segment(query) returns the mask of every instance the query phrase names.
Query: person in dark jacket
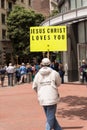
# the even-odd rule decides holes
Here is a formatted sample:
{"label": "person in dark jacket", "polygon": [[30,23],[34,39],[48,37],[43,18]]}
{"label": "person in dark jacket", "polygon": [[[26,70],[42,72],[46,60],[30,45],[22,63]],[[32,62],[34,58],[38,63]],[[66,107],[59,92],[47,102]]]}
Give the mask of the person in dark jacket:
{"label": "person in dark jacket", "polygon": [[61,78],[61,82],[63,85],[64,81],[64,77],[65,73],[64,67],[62,63],[59,63],[59,73]]}
{"label": "person in dark jacket", "polygon": [[85,60],[82,60],[82,64],[80,68],[80,72],[82,73],[82,82],[84,83],[85,80],[87,83],[87,65]]}
{"label": "person in dark jacket", "polygon": [[17,65],[16,72],[15,71],[16,75],[16,79],[18,85],[21,78],[20,67],[20,66],[21,65]]}
{"label": "person in dark jacket", "polygon": [[2,88],[4,86],[4,82],[6,70],[3,64],[0,69],[0,74],[1,84]]}

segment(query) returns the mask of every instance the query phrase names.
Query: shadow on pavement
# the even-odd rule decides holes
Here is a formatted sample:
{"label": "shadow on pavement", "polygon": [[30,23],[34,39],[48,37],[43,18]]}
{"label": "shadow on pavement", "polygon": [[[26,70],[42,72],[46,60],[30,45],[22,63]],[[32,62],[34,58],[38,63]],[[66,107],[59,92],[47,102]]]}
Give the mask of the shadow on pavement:
{"label": "shadow on pavement", "polygon": [[60,106],[62,102],[63,103],[65,104],[65,108],[63,107],[57,110],[59,111],[57,111],[58,117],[60,115],[64,118],[68,117],[69,119],[73,119],[74,116],[76,116],[83,120],[87,120],[87,97],[82,97],[72,96],[68,96],[66,97],[60,98]]}
{"label": "shadow on pavement", "polygon": [[81,126],[77,126],[75,127],[62,127],[62,129],[70,129],[68,130],[72,129],[76,129],[74,130],[84,128]]}

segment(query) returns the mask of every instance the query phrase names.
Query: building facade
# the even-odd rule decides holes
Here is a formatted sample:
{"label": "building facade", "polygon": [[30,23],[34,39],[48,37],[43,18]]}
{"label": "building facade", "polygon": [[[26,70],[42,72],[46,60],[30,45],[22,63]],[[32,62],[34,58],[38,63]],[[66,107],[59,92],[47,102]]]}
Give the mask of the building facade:
{"label": "building facade", "polygon": [[3,64],[7,61],[5,60],[10,60],[8,61],[12,60],[12,48],[11,43],[7,36],[7,31],[6,20],[8,13],[8,12],[12,10],[12,7],[15,1],[0,0],[0,64]]}
{"label": "building facade", "polygon": [[49,21],[50,19],[50,25],[66,25],[67,27],[67,51],[65,52],[61,52],[61,57],[63,62],[66,67],[67,64],[68,72],[67,70],[68,77],[68,81],[75,81],[79,80],[80,77],[79,68],[81,64],[83,59],[85,59],[87,62],[87,0],[58,0],[57,3],[58,1],[59,14],[53,17],[52,18],[48,19],[41,24],[43,26],[47,26],[49,25]]}

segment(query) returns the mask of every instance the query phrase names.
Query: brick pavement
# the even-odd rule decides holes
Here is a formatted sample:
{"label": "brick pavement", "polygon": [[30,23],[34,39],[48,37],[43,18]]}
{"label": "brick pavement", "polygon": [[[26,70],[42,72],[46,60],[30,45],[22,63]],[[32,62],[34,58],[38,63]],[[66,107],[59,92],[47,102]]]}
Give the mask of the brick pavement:
{"label": "brick pavement", "polygon": [[[26,84],[28,83],[12,87],[0,87],[0,130],[45,130],[45,123],[46,119],[42,108],[38,103],[36,94],[35,93],[31,88],[32,84]],[[58,107],[56,115],[63,130],[87,130],[87,87],[84,85],[66,84],[64,84],[59,87],[60,99],[59,104],[58,102]]]}

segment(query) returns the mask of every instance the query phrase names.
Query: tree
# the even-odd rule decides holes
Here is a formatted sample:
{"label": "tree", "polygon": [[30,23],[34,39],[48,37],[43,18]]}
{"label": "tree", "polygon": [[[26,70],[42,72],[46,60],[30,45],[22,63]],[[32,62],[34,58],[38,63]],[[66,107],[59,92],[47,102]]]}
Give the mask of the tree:
{"label": "tree", "polygon": [[20,58],[23,57],[28,56],[30,54],[29,49],[29,38],[30,40],[29,35],[30,37],[29,32],[29,28],[32,26],[39,26],[41,22],[45,19],[43,15],[38,13],[36,13],[32,10],[27,10],[23,7],[15,6],[13,10],[11,12],[7,18],[7,25],[8,31],[8,35],[12,42],[14,54],[19,56]]}
{"label": "tree", "polygon": [[51,13],[50,17],[57,15],[59,12],[58,10],[53,10]]}

